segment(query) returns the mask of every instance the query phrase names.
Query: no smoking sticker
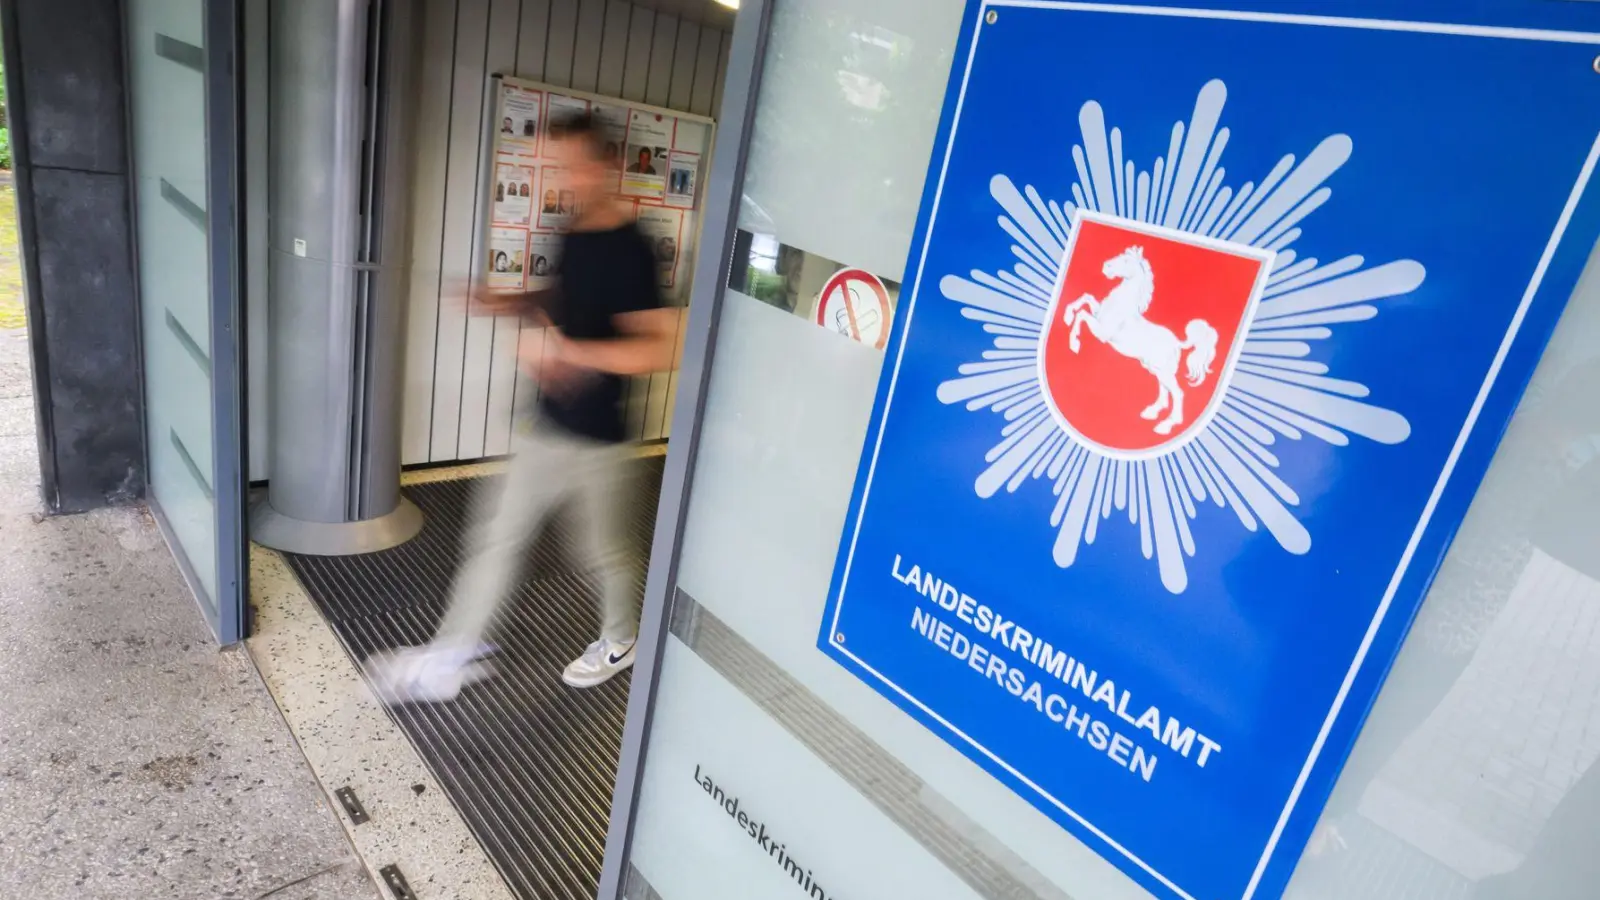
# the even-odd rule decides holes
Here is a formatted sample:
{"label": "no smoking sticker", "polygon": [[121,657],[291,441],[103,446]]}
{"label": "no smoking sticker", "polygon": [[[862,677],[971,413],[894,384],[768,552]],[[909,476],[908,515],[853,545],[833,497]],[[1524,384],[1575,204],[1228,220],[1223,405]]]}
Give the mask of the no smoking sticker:
{"label": "no smoking sticker", "polygon": [[859,342],[881,349],[886,345],[892,316],[887,288],[877,277],[861,269],[845,268],[830,277],[819,293],[816,308],[816,321],[820,325]]}

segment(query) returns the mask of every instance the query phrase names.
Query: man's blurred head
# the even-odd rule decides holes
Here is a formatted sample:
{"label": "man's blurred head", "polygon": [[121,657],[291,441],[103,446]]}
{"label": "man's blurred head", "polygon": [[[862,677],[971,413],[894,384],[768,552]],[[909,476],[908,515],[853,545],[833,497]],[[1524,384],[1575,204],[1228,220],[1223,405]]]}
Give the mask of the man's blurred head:
{"label": "man's blurred head", "polygon": [[579,206],[589,206],[602,198],[615,178],[614,172],[606,165],[604,141],[593,117],[587,114],[574,114],[564,117],[548,131],[549,136],[560,135],[549,142],[550,153],[566,170],[566,186],[575,193]]}

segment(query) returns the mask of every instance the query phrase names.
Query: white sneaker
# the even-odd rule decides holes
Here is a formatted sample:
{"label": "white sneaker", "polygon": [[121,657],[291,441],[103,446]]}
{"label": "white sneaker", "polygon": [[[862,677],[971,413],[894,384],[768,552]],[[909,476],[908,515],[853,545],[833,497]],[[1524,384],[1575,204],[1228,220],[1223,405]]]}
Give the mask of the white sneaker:
{"label": "white sneaker", "polygon": [[563,673],[563,680],[570,686],[584,688],[598,686],[634,664],[636,640],[618,641],[603,638],[587,646],[584,654],[567,666]]}
{"label": "white sneaker", "polygon": [[455,699],[465,686],[489,677],[493,672],[492,666],[480,660],[494,649],[480,646],[471,656],[456,650],[430,646],[403,649],[372,655],[362,667],[379,700],[387,705],[445,702]]}

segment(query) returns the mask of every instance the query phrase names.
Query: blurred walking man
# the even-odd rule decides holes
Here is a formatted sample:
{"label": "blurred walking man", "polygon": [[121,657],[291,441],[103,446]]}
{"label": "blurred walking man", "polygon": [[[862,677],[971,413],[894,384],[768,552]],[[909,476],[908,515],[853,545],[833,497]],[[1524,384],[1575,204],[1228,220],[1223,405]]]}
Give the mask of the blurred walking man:
{"label": "blurred walking man", "polygon": [[563,241],[559,288],[548,292],[473,295],[469,301],[476,312],[496,315],[523,314],[548,327],[524,330],[518,356],[521,370],[540,385],[537,409],[522,411],[513,435],[510,468],[498,491],[480,490],[474,535],[443,620],[430,644],[369,659],[366,671],[386,703],[433,702],[454,699],[464,686],[487,676],[485,635],[516,583],[528,547],[555,508],[567,504],[574,512],[583,561],[602,583],[602,634],[562,674],[572,687],[597,686],[633,664],[638,615],[634,571],[623,531],[624,425],[622,403],[624,377],[668,370],[674,365],[676,312],[661,307],[651,246],[634,225],[632,208],[611,193],[618,174],[606,161],[604,141],[593,118],[583,115],[569,118],[550,130],[552,153],[566,169],[578,210]]}

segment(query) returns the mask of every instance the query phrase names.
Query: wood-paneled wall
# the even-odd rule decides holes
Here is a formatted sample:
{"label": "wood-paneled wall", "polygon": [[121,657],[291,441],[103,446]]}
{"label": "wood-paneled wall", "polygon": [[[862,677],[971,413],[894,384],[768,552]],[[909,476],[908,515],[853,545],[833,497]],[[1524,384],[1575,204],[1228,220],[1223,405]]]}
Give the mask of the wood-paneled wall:
{"label": "wood-paneled wall", "polygon": [[[730,34],[620,0],[428,0],[415,110],[418,158],[411,199],[413,239],[404,394],[403,462],[407,465],[482,458],[508,452],[513,409],[532,400],[513,363],[519,324],[515,319],[468,318],[452,299],[471,274],[486,211],[480,167],[486,164],[485,94],[490,74],[504,74],[703,115],[713,116],[720,103]],[[636,437],[647,440],[667,437],[676,376],[664,374],[633,383],[628,406]]]}

